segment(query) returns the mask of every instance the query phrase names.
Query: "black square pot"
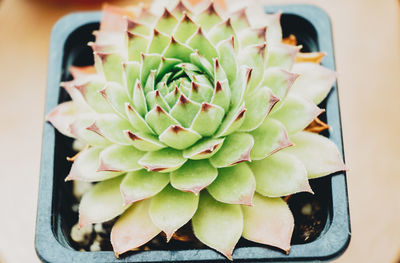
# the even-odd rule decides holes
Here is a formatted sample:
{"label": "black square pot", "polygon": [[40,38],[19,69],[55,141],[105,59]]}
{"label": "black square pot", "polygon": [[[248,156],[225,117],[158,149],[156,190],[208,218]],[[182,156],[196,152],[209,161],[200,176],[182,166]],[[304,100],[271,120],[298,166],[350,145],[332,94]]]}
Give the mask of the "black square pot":
{"label": "black square pot", "polygon": [[[36,250],[39,257],[43,262],[82,262],[87,263],[98,262],[223,262],[227,259],[212,249],[179,248],[134,252],[127,253],[120,259],[116,259],[112,251],[90,252],[80,252],[74,249],[69,239],[69,230],[78,219],[71,214],[70,208],[73,198],[70,183],[63,183],[71,165],[64,158],[73,155],[72,141],[56,131],[48,122],[44,125],[37,220],[36,227]],[[296,195],[289,205],[294,213],[296,227],[302,221],[295,210],[299,210],[299,204],[312,197],[321,207],[320,233],[306,241],[295,238],[303,229],[295,228],[290,254],[286,255],[277,249],[250,242],[240,241],[233,254],[234,262],[283,262],[322,261],[331,259],[343,253],[350,241],[350,227],[347,190],[345,172],[326,177],[309,181],[316,195],[311,197],[304,194]],[[46,114],[59,103],[69,99],[59,82],[71,79],[67,69],[72,65],[93,65],[92,51],[86,44],[93,39],[92,31],[98,28],[101,12],[71,14],[61,19],[54,27],[51,37],[46,108]],[[283,14],[281,20],[284,36],[294,34],[305,51],[324,51],[328,53],[321,64],[330,69],[335,69],[330,21],[326,13],[317,7],[306,5],[290,5],[286,6],[267,6],[265,12],[275,12],[281,10]],[[343,155],[341,126],[337,87],[336,84],[320,107],[327,109],[321,118],[332,127],[326,134],[338,147]]]}

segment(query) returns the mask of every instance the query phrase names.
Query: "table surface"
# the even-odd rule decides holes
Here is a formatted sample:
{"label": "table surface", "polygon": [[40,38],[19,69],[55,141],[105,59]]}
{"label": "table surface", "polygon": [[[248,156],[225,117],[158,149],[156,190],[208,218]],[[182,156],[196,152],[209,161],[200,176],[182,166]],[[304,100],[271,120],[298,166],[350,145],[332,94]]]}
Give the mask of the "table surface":
{"label": "table surface", "polygon": [[[338,77],[346,159],[349,170],[348,179],[352,232],[351,243],[346,252],[334,262],[400,262],[400,199],[398,195],[400,188],[400,124],[399,120],[400,112],[400,13],[399,2],[395,0],[333,0],[261,0],[266,4],[299,3],[308,3],[320,6],[328,13],[332,20]],[[0,262],[39,262],[34,252],[34,236],[44,108],[49,40],[50,31],[54,23],[63,15],[76,10],[98,9],[99,6],[84,7],[71,4],[67,5],[45,4],[37,0],[0,0],[0,146],[0,200],[2,212],[0,218]]]}

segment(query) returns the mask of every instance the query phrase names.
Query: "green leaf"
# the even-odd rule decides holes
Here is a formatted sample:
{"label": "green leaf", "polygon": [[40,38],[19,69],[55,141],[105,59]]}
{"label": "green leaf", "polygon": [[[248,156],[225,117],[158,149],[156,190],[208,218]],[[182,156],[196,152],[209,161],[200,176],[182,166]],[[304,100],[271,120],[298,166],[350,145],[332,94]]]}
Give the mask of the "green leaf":
{"label": "green leaf", "polygon": [[331,174],[335,172],[347,170],[337,147],[332,141],[327,138],[317,134],[308,132],[299,132],[291,137],[291,141],[296,145],[285,150],[285,152],[292,154],[300,160],[306,168],[309,178],[316,178]]}
{"label": "green leaf", "polygon": [[168,104],[163,97],[159,91],[160,90],[155,90],[148,93],[147,92],[146,98],[147,104],[149,107],[151,109],[157,106],[158,105],[164,109],[165,111],[169,111],[170,109],[169,105]]}
{"label": "green leaf", "polygon": [[213,68],[210,62],[196,50],[195,52],[191,54],[190,59],[191,63],[200,69],[201,71],[206,73],[209,77],[213,77]]}
{"label": "green leaf", "polygon": [[209,186],[207,188],[208,192],[217,200],[224,203],[235,204],[252,205],[252,201],[254,193],[256,189],[256,181],[252,171],[246,163],[241,163],[231,167],[218,169],[218,176],[214,182]]}
{"label": "green leaf", "polygon": [[116,113],[120,115],[122,118],[126,118],[125,109],[125,103],[129,102],[130,100],[129,96],[126,89],[122,86],[119,84],[115,82],[108,82],[105,86],[103,90],[99,91],[103,96],[109,103]]}
{"label": "green leaf", "polygon": [[106,222],[114,218],[124,212],[127,207],[123,203],[123,202],[119,187],[122,180],[123,176],[100,182],[93,186],[88,192],[84,194],[81,200],[79,207],[79,226],[81,227],[85,226],[89,224]]}
{"label": "green leaf", "polygon": [[221,147],[225,139],[224,138],[216,139],[210,138],[206,138],[201,140],[197,143],[191,147],[183,151],[183,156],[186,158],[195,160],[204,159],[208,159],[216,153]]}
{"label": "green leaf", "polygon": [[244,133],[235,133],[226,137],[222,147],[215,155],[210,158],[210,162],[214,167],[219,168],[230,166],[244,161],[250,161],[250,152],[252,148],[254,143],[254,139],[250,134]]}
{"label": "green leaf", "polygon": [[179,125],[179,123],[169,114],[160,107],[160,106],[156,105],[152,110],[148,112],[145,118],[146,121],[149,125],[157,134],[161,134],[165,130],[171,125]]}
{"label": "green leaf", "polygon": [[87,103],[95,112],[100,113],[109,113],[114,111],[112,107],[110,105],[104,98],[101,94],[100,92],[104,87],[105,83],[99,79],[94,79],[89,82],[82,85],[77,85],[73,87],[78,90],[82,95],[82,96]]}
{"label": "green leaf", "polygon": [[330,70],[315,63],[296,63],[293,67],[293,72],[299,74],[299,78],[295,81],[291,92],[295,94],[300,94],[304,97],[311,100],[316,104],[322,103],[321,102],[328,94],[335,82],[336,78],[336,73]]}
{"label": "green leaf", "polygon": [[247,109],[245,118],[243,123],[240,128],[241,131],[251,131],[255,129],[261,125],[271,110],[274,106],[279,100],[278,98],[274,96],[269,88],[261,86],[246,94],[245,101],[246,109]]}
{"label": "green leaf", "polygon": [[154,224],[158,227],[163,231],[164,231],[167,237],[167,242],[170,240],[175,231],[184,225],[192,218],[196,211],[198,205],[199,197],[192,193],[184,192],[176,189],[169,185],[168,185],[158,194],[152,198],[149,210],[149,214]]}
{"label": "green leaf", "polygon": [[138,161],[145,153],[131,146],[112,145],[103,150],[100,154],[100,163],[98,171],[117,171],[122,172],[133,171],[143,169],[138,163]]}
{"label": "green leaf", "polygon": [[127,23],[127,31],[131,32],[132,33],[138,34],[146,36],[150,34],[150,28],[146,25],[142,23],[135,21],[131,20],[128,18],[126,19]]}
{"label": "green leaf", "polygon": [[172,117],[173,117],[180,123],[185,127],[190,127],[194,118],[199,111],[200,110],[200,106],[198,103],[191,100],[187,98],[182,94],[181,94],[178,100],[171,110],[170,113]]}
{"label": "green leaf", "polygon": [[207,8],[201,12],[196,16],[196,22],[199,24],[207,31],[217,24],[221,22],[223,20],[222,19],[216,10],[213,2],[211,2]]}
{"label": "green leaf", "polygon": [[232,260],[232,253],[235,246],[241,236],[243,228],[243,218],[242,211],[239,205],[224,204],[213,199],[207,192],[203,191],[201,194],[198,209],[192,220],[193,230],[195,235],[201,242],[225,255],[228,259]]}
{"label": "green leaf", "polygon": [[269,45],[268,48],[268,54],[266,62],[266,66],[267,68],[272,67],[278,67],[288,71],[290,71],[296,60],[296,58],[298,51],[298,47],[290,45],[282,44],[275,44],[273,45]]}
{"label": "green leaf", "polygon": [[193,21],[187,14],[188,13],[184,13],[184,14],[175,30],[174,34],[174,38],[183,43],[185,43],[187,39],[189,39],[196,31],[198,27]]}
{"label": "green leaf", "polygon": [[165,34],[170,35],[178,22],[177,18],[171,13],[169,12],[167,8],[165,8],[163,13],[157,23],[155,27],[157,30]]}
{"label": "green leaf", "polygon": [[73,136],[81,141],[85,142],[87,144],[94,146],[100,146],[102,147],[107,146],[111,144],[112,143],[103,136],[99,134],[89,130],[87,128],[93,124],[96,118],[96,116],[92,114],[88,113],[89,114],[80,114],[75,120],[71,125],[70,123],[69,130],[70,132]]}
{"label": "green leaf", "polygon": [[247,7],[245,7],[240,9],[235,12],[230,14],[231,22],[232,25],[236,32],[238,32],[251,26],[247,16],[246,13],[246,11]]}
{"label": "green leaf", "polygon": [[192,124],[191,128],[202,136],[209,136],[213,135],[220,125],[223,118],[226,112],[220,107],[216,105],[210,104],[203,102],[200,110],[195,117]]}
{"label": "green leaf", "polygon": [[[222,41],[234,37],[234,39],[236,39],[236,35],[235,31],[232,26],[230,17],[228,19],[223,22],[216,25],[208,32],[208,36],[211,42],[215,45],[216,45]],[[238,46],[238,43],[235,43],[235,46]]]}
{"label": "green leaf", "polygon": [[231,93],[229,85],[227,80],[223,81],[216,81],[215,87],[213,93],[213,95],[211,99],[211,103],[219,106],[223,108],[225,112],[228,112],[230,105],[231,97]]}
{"label": "green leaf", "polygon": [[264,73],[265,57],[265,52],[266,44],[265,43],[258,45],[252,45],[242,49],[239,55],[238,60],[241,65],[245,65],[252,69],[251,73],[247,79],[247,90],[251,91],[259,85],[263,78]]}
{"label": "green leaf", "polygon": [[145,36],[127,31],[128,43],[128,60],[131,61],[135,61],[140,62],[141,60],[141,54],[145,52],[146,52],[147,47],[149,42],[149,39]]}
{"label": "green leaf", "polygon": [[71,126],[75,121],[76,123],[76,119],[78,116],[78,109],[74,102],[75,101],[68,101],[60,104],[55,107],[46,117],[46,121],[49,121],[58,131],[66,136],[71,137],[77,137],[71,133]]}
{"label": "green leaf", "polygon": [[244,108],[244,102],[241,106],[231,110],[227,115],[223,121],[216,134],[215,137],[227,136],[227,135],[231,134],[240,128],[240,127],[243,123],[246,111],[246,108]]}
{"label": "green leaf", "polygon": [[273,197],[281,197],[305,191],[313,193],[308,181],[307,172],[302,162],[292,155],[283,152],[279,152],[259,161],[253,161],[249,165],[254,174],[257,183],[256,191],[264,196]]}
{"label": "green leaf", "polygon": [[141,57],[141,62],[140,83],[143,87],[146,84],[148,76],[149,76],[151,71],[153,70],[157,70],[160,66],[162,59],[161,55],[159,54],[142,54]]}
{"label": "green leaf", "polygon": [[164,131],[159,137],[160,141],[171,147],[175,149],[181,150],[185,149],[189,147],[195,143],[200,139],[202,138],[201,135],[194,131],[190,129],[181,127],[181,126],[172,125]]}
{"label": "green leaf", "polygon": [[259,45],[265,43],[266,41],[267,28],[265,25],[264,27],[258,28],[252,28],[250,27],[245,29],[240,32],[239,37],[240,43],[242,48],[252,45]]}
{"label": "green leaf", "polygon": [[253,206],[242,206],[244,227],[242,236],[248,240],[267,245],[277,247],[289,253],[291,237],[294,229],[294,221],[293,216],[287,204],[280,198],[270,198],[255,194],[253,201]]}
{"label": "green leaf", "polygon": [[123,145],[129,145],[129,142],[122,131],[127,130],[133,129],[129,121],[121,118],[114,114],[101,114],[103,115],[98,115],[94,124],[87,128],[88,129],[99,134],[103,136],[112,142]]}
{"label": "green leaf", "polygon": [[293,145],[289,139],[285,127],[280,122],[268,117],[259,127],[251,132],[250,133],[254,139],[254,145],[251,151],[250,157],[254,160],[259,160],[263,159],[272,154],[280,150]]}
{"label": "green leaf", "polygon": [[76,180],[89,182],[93,182],[106,180],[120,175],[122,173],[120,172],[97,171],[99,166],[99,156],[103,148],[97,147],[91,147],[91,148],[81,151],[75,160],[68,175],[65,180],[67,181],[72,180]]}
{"label": "green leaf", "polygon": [[188,45],[195,50],[199,50],[197,51],[203,56],[211,63],[212,63],[213,59],[217,57],[218,55],[217,51],[214,46],[208,39],[204,34],[201,27],[199,27],[197,31],[188,41]]}
{"label": "green leaf", "polygon": [[154,29],[152,39],[148,47],[147,52],[148,53],[154,53],[159,54],[163,53],[163,52],[168,45],[170,41],[170,37],[169,36]]}
{"label": "green leaf", "polygon": [[177,170],[172,172],[170,177],[171,181],[171,185],[175,188],[187,192],[192,192],[197,194],[203,189],[212,183],[216,178],[218,174],[218,170],[211,165],[208,160],[195,160],[197,161],[188,160],[182,167]]}
{"label": "green leaf", "polygon": [[124,68],[124,77],[126,82],[126,86],[128,91],[129,96],[132,97],[133,95],[134,86],[136,82],[136,81],[140,79],[140,68],[141,66],[139,62],[134,61],[130,61],[128,62],[124,62],[123,66]]}
{"label": "green leaf", "polygon": [[178,59],[184,62],[186,62],[190,61],[190,54],[194,51],[192,48],[185,44],[179,42],[173,37],[171,37],[171,40],[166,50],[164,51],[163,56],[167,58],[171,58]]}
{"label": "green leaf", "polygon": [[298,77],[298,75],[294,73],[292,73],[280,68],[272,67],[274,68],[267,68],[264,72],[264,78],[261,85],[269,87],[272,91],[274,95],[281,99],[281,100],[285,98],[289,90],[292,86],[295,81]]}
{"label": "green leaf", "polygon": [[144,92],[139,80],[137,80],[133,90],[133,105],[135,109],[142,117],[146,115],[147,111],[147,104]]}
{"label": "green leaf", "polygon": [[299,96],[289,94],[276,111],[271,113],[271,117],[275,119],[280,121],[286,128],[289,134],[293,134],[304,129],[319,115],[324,111],[317,107],[314,103]]}
{"label": "green leaf", "polygon": [[182,156],[182,152],[169,148],[165,148],[167,149],[162,149],[158,151],[149,152],[143,157],[138,162],[149,171],[155,171],[159,172],[164,173],[170,172],[178,169],[185,163],[187,159]]}
{"label": "green leaf", "polygon": [[97,57],[98,62],[100,59],[102,67],[102,72],[104,76],[107,81],[114,81],[119,83],[122,84],[123,82],[122,74],[123,70],[123,65],[122,67],[123,60],[122,56],[119,53],[115,52],[111,53],[111,52],[107,53],[95,52],[95,57]]}
{"label": "green leaf", "polygon": [[137,171],[131,172],[126,175],[121,183],[120,188],[125,204],[129,204],[132,203],[149,198],[159,193],[169,182],[169,175],[165,173],[150,172],[143,169]]}
{"label": "green leaf", "polygon": [[237,61],[235,49],[234,45],[235,41],[233,37],[232,38],[222,41],[217,45],[218,55],[219,61],[222,67],[226,74],[229,81],[229,84],[232,84],[236,78],[239,71]]}
{"label": "green leaf", "polygon": [[[190,99],[199,103],[210,101],[211,98],[213,93],[213,90],[210,85],[209,85],[202,83],[197,83],[193,81],[191,87],[190,94],[189,92],[189,97]],[[200,76],[202,75],[197,75]]]}
{"label": "green leaf", "polygon": [[157,151],[161,149],[166,147],[166,145],[165,145],[159,141],[157,137],[151,134],[147,134],[142,132],[133,132],[125,129],[124,133],[129,140],[130,144],[132,145],[139,150],[144,151]]}
{"label": "green leaf", "polygon": [[154,132],[147,123],[141,115],[128,103],[126,103],[125,106],[125,110],[127,117],[135,131],[151,134],[155,134]]}
{"label": "green leaf", "polygon": [[111,242],[115,253],[117,257],[121,254],[134,249],[141,246],[145,244],[159,234],[161,230],[153,224],[148,212],[150,200],[143,200],[134,204],[117,220],[112,229],[111,234]]}

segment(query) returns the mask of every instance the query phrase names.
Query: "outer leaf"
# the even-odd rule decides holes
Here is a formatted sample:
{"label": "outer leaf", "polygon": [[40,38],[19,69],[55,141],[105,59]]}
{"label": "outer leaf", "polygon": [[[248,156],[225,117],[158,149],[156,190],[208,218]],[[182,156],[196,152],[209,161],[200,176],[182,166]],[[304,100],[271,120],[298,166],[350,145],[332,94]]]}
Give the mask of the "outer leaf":
{"label": "outer leaf", "polygon": [[294,226],[294,221],[292,213],[286,203],[280,198],[269,198],[256,194],[254,197],[253,207],[242,206],[244,222],[243,232],[242,236],[248,240],[267,245],[275,246],[284,250],[288,253],[290,249],[290,242]]}
{"label": "outer leaf", "polygon": [[293,68],[292,67],[296,60],[296,56],[298,52],[298,47],[290,45],[282,44],[276,44],[274,45],[270,45],[268,49],[268,54],[266,63],[267,67],[278,67],[289,71]]}
{"label": "outer leaf", "polygon": [[229,81],[229,84],[232,84],[236,78],[238,71],[238,67],[237,62],[234,45],[234,38],[232,37],[233,38],[222,41],[218,44],[217,48],[219,56],[219,61],[226,74]]}
{"label": "outer leaf", "polygon": [[347,170],[345,166],[336,145],[332,141],[327,138],[317,134],[308,132],[300,132],[290,138],[296,146],[288,148],[285,152],[292,154],[300,160],[306,168],[309,178],[318,178],[339,171]]}
{"label": "outer leaf", "polygon": [[195,236],[203,243],[212,248],[215,249],[225,255],[228,259],[232,260],[232,253],[235,246],[241,236],[243,228],[243,217],[241,209],[239,205],[224,204],[213,199],[207,192],[203,191],[201,195],[198,209],[192,220],[193,228]]}
{"label": "outer leaf", "polygon": [[107,146],[111,144],[112,143],[103,136],[99,134],[87,129],[87,128],[91,126],[96,118],[95,115],[88,113],[90,114],[80,114],[76,119],[70,126],[70,131],[73,136],[83,142],[92,146],[99,146],[103,147]]}
{"label": "outer leaf", "polygon": [[324,111],[319,108],[312,102],[302,98],[302,97],[289,94],[276,111],[271,114],[271,117],[279,121],[284,124],[289,134],[293,134],[303,129],[309,125],[317,116]]}
{"label": "outer leaf", "polygon": [[224,203],[235,204],[252,205],[252,201],[253,197],[256,187],[256,181],[252,171],[246,163],[241,163],[231,167],[219,169],[217,178],[211,185],[207,187],[208,192],[217,200]]}
{"label": "outer leaf", "polygon": [[165,34],[170,35],[175,26],[178,22],[178,21],[175,16],[171,13],[169,12],[167,8],[166,9],[165,7],[164,12],[158,21],[155,27],[157,30]]}
{"label": "outer leaf", "polygon": [[145,200],[136,203],[131,206],[117,221],[114,225],[111,232],[111,242],[115,253],[117,257],[121,254],[134,249],[146,243],[152,239],[159,234],[161,230],[153,224],[148,212],[150,200]]}
{"label": "outer leaf", "polygon": [[217,12],[214,5],[214,2],[211,2],[209,6],[203,11],[199,13],[196,18],[196,22],[202,26],[205,30],[208,30],[214,26],[222,21],[222,19]]}
{"label": "outer leaf", "polygon": [[262,82],[262,85],[269,87],[272,91],[274,95],[281,99],[281,100],[285,98],[289,90],[299,75],[294,73],[289,72],[285,70],[278,68],[275,67],[271,68],[267,68],[264,72],[264,78]]}
{"label": "outer leaf", "polygon": [[246,116],[243,123],[240,128],[241,131],[251,131],[255,129],[262,124],[265,119],[271,110],[274,106],[279,100],[278,98],[273,95],[270,89],[266,87],[260,86],[251,92],[246,94],[245,103],[247,111]]}
{"label": "outer leaf", "polygon": [[181,19],[178,26],[177,27],[174,32],[174,37],[179,41],[185,43],[188,38],[194,34],[198,27],[187,14],[186,12]]}
{"label": "outer leaf", "polygon": [[182,156],[182,152],[169,148],[166,149],[163,149],[158,151],[152,152],[148,152],[143,158],[139,160],[139,163],[149,171],[155,171],[159,172],[164,173],[176,170],[180,168],[187,160]]}
{"label": "outer leaf", "polygon": [[171,173],[171,183],[173,187],[182,191],[191,192],[197,194],[203,189],[209,185],[214,181],[218,174],[218,170],[211,165],[208,160],[198,160],[194,161],[188,160],[182,167],[175,171]]}
{"label": "outer leaf", "polygon": [[292,88],[292,93],[300,94],[305,97],[313,101],[314,103],[319,104],[327,95],[335,82],[336,78],[336,74],[332,71],[315,63],[296,63],[293,68],[293,72],[299,74],[300,76],[295,82]]}
{"label": "outer leaf", "polygon": [[124,87],[119,84],[115,82],[108,82],[105,86],[103,90],[99,91],[108,102],[109,102],[111,106],[115,111],[118,114],[123,118],[126,118],[125,111],[125,103],[128,103],[130,100],[127,91]]}
{"label": "outer leaf", "polygon": [[250,157],[254,160],[259,160],[263,159],[272,154],[280,150],[293,145],[293,143],[289,139],[285,128],[280,122],[275,120],[271,118],[267,118],[262,125],[255,130],[250,133],[254,139],[254,145],[251,151]]}
{"label": "outer leaf", "polygon": [[174,233],[176,231],[185,224],[192,218],[195,213],[197,209],[199,198],[198,196],[191,193],[180,191],[169,185],[158,194],[152,198],[149,210],[149,214],[154,224],[166,233],[167,241],[169,241]]}
{"label": "outer leaf", "polygon": [[169,182],[169,175],[164,173],[153,172],[149,172],[144,169],[128,173],[121,182],[120,189],[125,203],[128,204],[149,198],[155,195],[161,191]]}
{"label": "outer leaf", "polygon": [[217,57],[219,55],[218,54],[214,46],[208,39],[204,34],[201,27],[199,27],[199,28],[195,34],[188,40],[188,45],[195,50],[198,50],[200,54],[206,58],[210,63],[212,63],[212,59]]}
{"label": "outer leaf", "polygon": [[238,130],[243,123],[245,114],[246,112],[246,108],[244,108],[244,102],[241,106],[231,110],[224,119],[215,136],[216,137],[226,136]]}
{"label": "outer leaf", "polygon": [[138,161],[145,153],[131,146],[112,145],[107,148],[100,153],[100,165],[97,171],[118,171],[122,172],[133,171],[143,169],[138,163]]}
{"label": "outer leaf", "polygon": [[70,125],[74,122],[76,118],[77,110],[75,105],[73,101],[67,101],[69,102],[64,102],[60,104],[55,108],[46,116],[46,120],[50,122],[58,131],[65,135],[69,137],[73,137],[73,136],[70,130]]}
{"label": "outer leaf", "polygon": [[119,186],[124,176],[121,176],[116,178],[100,182],[91,188],[88,192],[84,194],[80,203],[79,210],[79,226],[82,227],[88,224],[97,223],[101,223],[110,220],[124,212],[127,207],[128,206],[124,206],[121,194],[119,188]]}
{"label": "outer leaf", "polygon": [[82,151],[75,160],[72,166],[69,174],[65,180],[67,181],[72,180],[76,180],[90,182],[102,181],[108,179],[115,177],[121,174],[120,172],[110,172],[100,171],[102,172],[97,171],[99,166],[99,155],[103,148],[95,147],[90,148]]}
{"label": "outer leaf", "polygon": [[250,153],[254,143],[254,139],[250,134],[244,133],[235,133],[226,137],[223,145],[219,151],[213,156],[210,159],[211,164],[215,167],[218,168],[230,166],[245,161],[250,161]]}
{"label": "outer leaf", "polygon": [[125,130],[124,133],[129,140],[130,140],[130,144],[132,145],[139,150],[144,151],[156,151],[166,147],[166,145],[165,145],[159,141],[157,137],[153,135],[140,132],[132,132],[128,130]]}
{"label": "outer leaf", "polygon": [[151,134],[155,134],[154,132],[149,126],[142,116],[128,103],[126,103],[125,106],[125,112],[132,126],[137,131]]}
{"label": "outer leaf", "polygon": [[118,144],[125,145],[129,145],[129,142],[122,131],[127,130],[133,129],[129,122],[125,119],[123,119],[114,114],[102,114],[97,117],[95,123],[86,129],[88,129],[101,135],[108,139],[108,140]]}
{"label": "outer leaf", "polygon": [[313,193],[308,182],[307,172],[303,164],[295,157],[289,154],[281,152],[278,152],[262,160],[250,163],[249,165],[254,174],[257,183],[256,186],[256,191],[264,196],[273,197],[279,197],[293,194],[305,191]]}

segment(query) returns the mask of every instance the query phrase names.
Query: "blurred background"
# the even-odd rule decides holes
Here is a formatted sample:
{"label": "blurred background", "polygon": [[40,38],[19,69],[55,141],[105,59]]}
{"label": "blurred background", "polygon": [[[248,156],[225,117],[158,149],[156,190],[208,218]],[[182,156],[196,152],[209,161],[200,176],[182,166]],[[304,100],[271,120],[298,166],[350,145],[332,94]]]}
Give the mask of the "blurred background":
{"label": "blurred background", "polygon": [[[346,159],[349,170],[348,175],[352,236],[349,248],[336,262],[400,262],[400,57],[400,9],[398,0],[259,0],[263,4],[306,3],[318,5],[328,13],[332,21],[339,89]],[[0,0],[0,210],[0,263],[39,262],[34,249],[34,236],[43,120],[50,32],[55,22],[65,14],[76,11],[100,9],[102,0]],[[107,1],[121,5],[134,4],[140,1]]]}

